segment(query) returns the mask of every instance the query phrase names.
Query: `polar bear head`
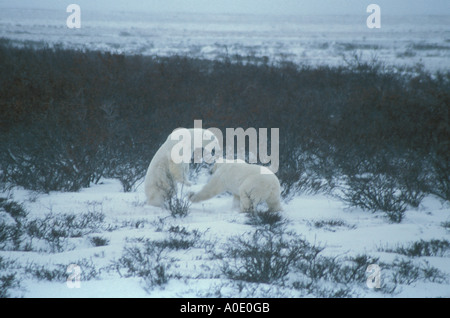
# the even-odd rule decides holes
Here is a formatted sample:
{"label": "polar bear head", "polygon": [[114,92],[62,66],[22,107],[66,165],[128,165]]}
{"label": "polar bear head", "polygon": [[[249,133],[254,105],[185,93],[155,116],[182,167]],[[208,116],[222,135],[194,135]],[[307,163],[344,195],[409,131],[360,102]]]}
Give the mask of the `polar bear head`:
{"label": "polar bear head", "polygon": [[184,128],[180,128],[173,131],[168,137],[167,142],[173,143],[171,153],[171,159],[176,163],[189,163],[193,154],[196,149],[204,149],[200,158],[194,158],[194,162],[199,163],[203,160],[208,163],[212,163],[216,159],[220,157],[221,149],[221,144],[215,134],[207,129],[197,128],[192,128],[188,129]]}

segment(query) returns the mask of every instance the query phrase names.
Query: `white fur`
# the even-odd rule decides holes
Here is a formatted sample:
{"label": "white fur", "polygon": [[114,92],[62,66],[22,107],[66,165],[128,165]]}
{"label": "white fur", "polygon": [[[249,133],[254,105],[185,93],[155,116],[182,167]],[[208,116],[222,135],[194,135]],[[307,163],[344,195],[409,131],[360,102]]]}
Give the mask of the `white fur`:
{"label": "white fur", "polygon": [[[176,163],[172,160],[171,152],[173,147],[181,141],[176,140],[172,140],[172,133],[155,154],[150,163],[145,178],[145,192],[147,200],[147,204],[160,207],[163,207],[167,192],[175,187],[179,183],[190,186],[191,184],[188,180],[187,176],[189,169],[189,164],[184,162]],[[217,143],[217,150],[220,148],[215,137],[210,131],[198,128],[192,129],[188,129],[191,136],[191,149],[194,153],[194,132],[201,131],[200,137],[204,134],[206,140],[202,140],[200,147],[204,147],[213,140]]]}
{"label": "white fur", "polygon": [[[260,203],[266,202],[270,211],[281,211],[280,196],[280,184],[276,175],[266,168],[258,165],[245,163],[243,160],[222,160],[221,162],[217,161],[213,169],[213,174],[208,183],[198,193],[192,194],[190,198],[192,202],[197,202],[209,199],[221,193],[228,191],[232,193],[234,197],[233,206],[239,205],[241,212],[250,210]],[[261,173],[263,169],[265,173]]]}

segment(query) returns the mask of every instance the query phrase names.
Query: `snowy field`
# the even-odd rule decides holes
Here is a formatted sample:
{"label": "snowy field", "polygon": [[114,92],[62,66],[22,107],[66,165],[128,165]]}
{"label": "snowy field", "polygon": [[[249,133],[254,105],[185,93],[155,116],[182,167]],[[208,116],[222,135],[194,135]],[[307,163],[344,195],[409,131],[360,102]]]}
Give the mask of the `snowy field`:
{"label": "snowy field", "polygon": [[134,12],[94,11],[82,11],[81,29],[67,29],[66,22],[68,14],[62,6],[59,10],[11,9],[6,6],[0,12],[0,36],[22,42],[27,42],[38,47],[48,44],[71,48],[102,50],[120,53],[164,56],[178,54],[199,58],[220,59],[237,55],[265,58],[275,62],[286,61],[309,65],[343,65],[344,58],[351,58],[355,53],[361,54],[366,61],[374,58],[389,65],[402,66],[415,66],[419,64],[433,71],[450,69],[450,20],[447,15],[401,16],[383,15],[381,29],[369,29],[366,24],[367,15],[318,15],[266,16],[243,14],[192,14],[174,13],[162,14]]}
{"label": "snowy field", "polygon": [[[380,266],[381,289],[367,288],[365,266],[361,268],[356,280],[350,279],[348,284],[335,283],[323,278],[314,283],[314,288],[300,288],[294,283],[303,276],[292,270],[285,278],[269,283],[238,283],[225,275],[222,269],[226,258],[217,256],[229,245],[232,237],[244,237],[256,232],[258,226],[250,223],[247,215],[231,208],[232,196],[225,194],[202,203],[192,204],[188,216],[173,218],[169,211],[144,205],[145,198],[142,185],[134,192],[124,193],[119,181],[107,179],[98,184],[76,193],[62,193],[38,194],[18,189],[9,192],[11,198],[21,203],[29,213],[28,220],[46,220],[56,229],[64,225],[54,221],[71,215],[77,218],[91,214],[92,221],[80,233],[57,240],[30,238],[27,251],[0,251],[0,257],[12,261],[21,285],[11,291],[11,297],[301,297],[327,297],[341,289],[347,290],[345,296],[360,297],[450,297],[450,253],[448,245],[429,254],[409,255],[396,249],[401,246],[406,248],[415,242],[446,241],[449,237],[450,206],[433,197],[425,198],[417,209],[407,209],[404,220],[399,224],[389,223],[382,213],[370,213],[357,209],[348,209],[339,199],[323,195],[301,195],[288,202],[284,202],[282,215],[286,233],[323,248],[319,255],[340,260],[363,255]],[[146,242],[164,242],[159,262],[165,266],[167,281],[162,285],[150,283],[146,275],[132,274],[119,260],[127,254],[127,248],[142,248]],[[72,273],[66,271],[71,263],[78,265],[81,272],[78,288],[69,288],[66,281]],[[207,180],[208,174],[204,172],[190,190],[199,190]],[[400,275],[395,274],[398,270],[407,271]],[[8,215],[3,212],[0,217],[7,219]]]}

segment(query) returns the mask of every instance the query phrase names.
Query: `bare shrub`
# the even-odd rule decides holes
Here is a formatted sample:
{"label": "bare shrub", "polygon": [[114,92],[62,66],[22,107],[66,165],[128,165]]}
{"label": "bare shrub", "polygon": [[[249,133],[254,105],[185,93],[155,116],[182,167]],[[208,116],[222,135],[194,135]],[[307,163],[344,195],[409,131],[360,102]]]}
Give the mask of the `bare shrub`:
{"label": "bare shrub", "polygon": [[144,281],[147,289],[151,289],[157,286],[161,286],[167,283],[169,279],[168,270],[171,265],[170,261],[164,253],[164,248],[157,245],[152,241],[146,241],[144,242],[143,246],[134,246],[125,248],[122,256],[116,261],[113,264],[120,276],[129,277],[141,277]]}
{"label": "bare shrub", "polygon": [[[222,129],[229,127],[253,127],[280,128],[280,167],[278,175],[282,188],[282,198],[288,200],[300,193],[330,192],[343,175],[368,173],[389,175],[404,194],[405,203],[417,207],[424,195],[431,193],[447,201],[450,195],[448,144],[449,135],[448,115],[450,72],[429,73],[420,68],[390,68],[375,58],[369,58],[350,50],[343,60],[347,63],[340,67],[296,65],[288,61],[271,64],[254,57],[229,57],[214,61],[188,58],[183,56],[160,57],[116,54],[105,52],[69,50],[38,45],[12,45],[10,40],[2,39],[0,43],[0,83],[0,189],[18,186],[39,191],[76,191],[98,181],[103,177],[114,177],[121,181],[124,191],[133,191],[145,172],[150,157],[168,134],[176,127],[189,127],[201,113],[206,126]],[[402,203],[395,201],[395,193],[388,209],[401,210]],[[369,161],[374,170],[363,170],[358,167],[362,161]],[[402,169],[405,163],[413,163],[413,169]],[[402,212],[393,212],[393,219],[399,220]],[[73,65],[77,65],[77,72],[73,72]]]}
{"label": "bare shrub", "polygon": [[11,297],[11,291],[20,288],[20,279],[16,277],[17,273],[14,269],[16,265],[15,262],[0,256],[0,298],[6,298]]}
{"label": "bare shrub", "polygon": [[248,233],[244,236],[232,237],[228,242],[223,255],[224,259],[222,267],[222,271],[228,278],[250,282],[269,283],[281,280],[289,273],[292,267],[298,259],[307,245],[306,241],[302,240],[297,237],[287,234],[283,234],[263,229],[258,229],[252,233]]}
{"label": "bare shrub", "polygon": [[184,192],[184,184],[181,185],[181,189],[178,191],[177,183],[169,173],[167,175],[167,180],[169,181],[168,185],[159,185],[165,191],[164,196],[164,204],[165,208],[171,212],[171,216],[175,218],[178,217],[185,217],[188,215],[192,203],[189,199],[189,193]]}
{"label": "bare shrub", "polygon": [[383,211],[391,222],[399,223],[403,218],[404,212],[406,209],[406,203],[400,190],[399,190],[395,181],[384,175],[359,175],[349,176],[347,182],[347,187],[343,191],[342,200],[352,206],[355,206],[372,212]]}

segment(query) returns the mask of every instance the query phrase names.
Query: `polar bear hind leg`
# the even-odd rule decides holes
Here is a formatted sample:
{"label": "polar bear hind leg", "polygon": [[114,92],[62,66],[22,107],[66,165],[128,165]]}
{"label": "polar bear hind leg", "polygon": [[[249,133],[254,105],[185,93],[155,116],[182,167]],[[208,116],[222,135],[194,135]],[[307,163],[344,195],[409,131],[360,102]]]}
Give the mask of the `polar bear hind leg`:
{"label": "polar bear hind leg", "polygon": [[[268,208],[269,212],[281,211],[282,210],[279,197],[279,190],[278,181],[271,176],[267,175],[255,175],[247,178],[242,184],[239,189],[240,195],[240,206],[242,212],[249,211],[255,211],[258,205],[262,203],[266,203]],[[268,180],[268,179],[272,181],[271,183],[264,182]]]}
{"label": "polar bear hind leg", "polygon": [[235,209],[239,209],[240,207],[240,196],[235,194],[233,196],[233,203],[232,208]]}
{"label": "polar bear hind leg", "polygon": [[265,197],[261,197],[262,189],[260,184],[255,183],[255,179],[252,175],[244,181],[239,188],[240,208],[241,212],[254,212],[259,204],[265,202]]}
{"label": "polar bear hind leg", "polygon": [[281,203],[280,200],[279,195],[271,195],[266,201],[266,202],[268,206],[268,211],[271,212],[277,212],[282,211]]}
{"label": "polar bear hind leg", "polygon": [[147,200],[147,204],[150,205],[159,207],[163,207],[165,202],[165,195],[161,189],[152,187],[154,188],[146,190]]}

